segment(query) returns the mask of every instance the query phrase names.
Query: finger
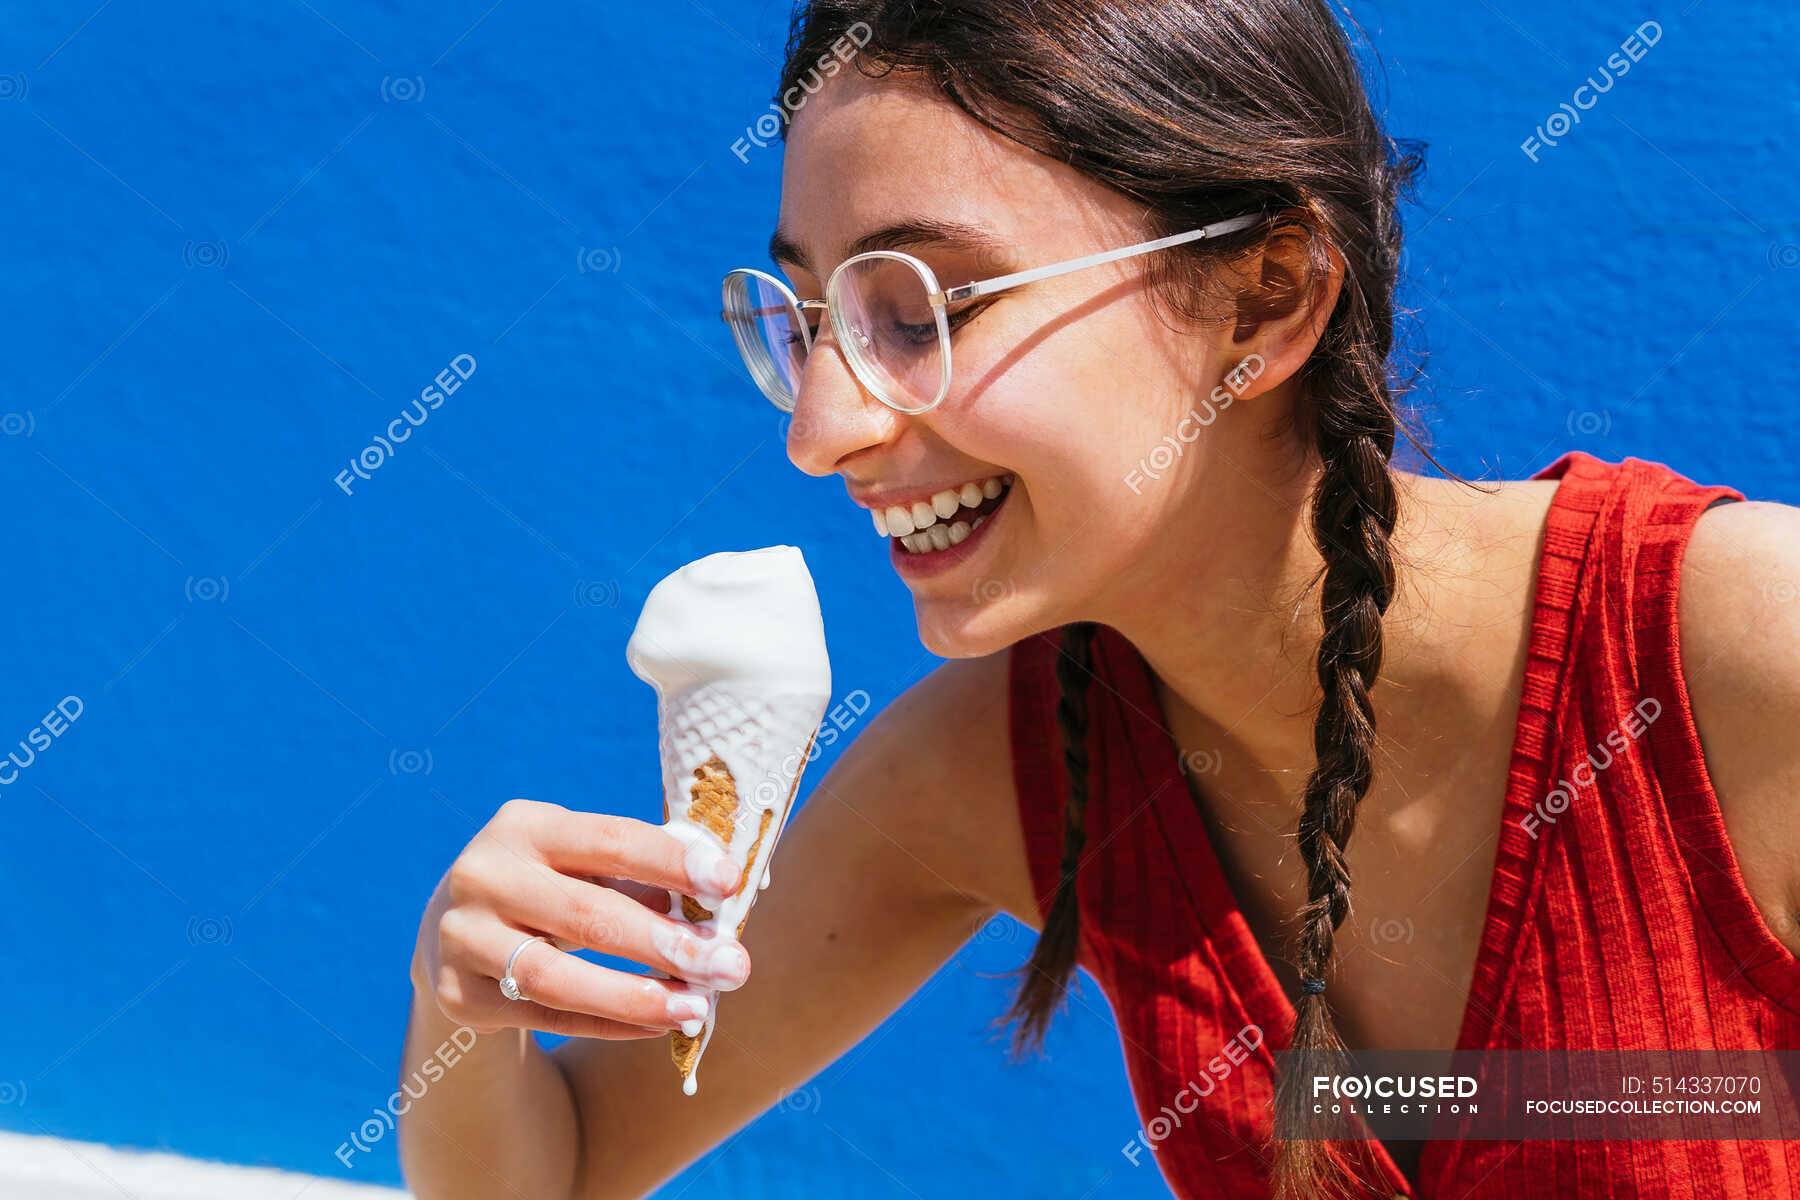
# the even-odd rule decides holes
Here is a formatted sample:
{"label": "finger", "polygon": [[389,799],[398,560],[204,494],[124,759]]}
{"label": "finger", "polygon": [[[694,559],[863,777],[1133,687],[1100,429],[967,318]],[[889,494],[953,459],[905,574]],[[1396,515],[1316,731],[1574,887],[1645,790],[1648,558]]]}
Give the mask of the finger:
{"label": "finger", "polygon": [[656,912],[667,914],[671,908],[669,889],[638,882],[634,880],[608,877],[590,877],[590,882],[622,893]]}
{"label": "finger", "polygon": [[722,897],[734,893],[743,873],[712,838],[703,836],[684,842],[660,826],[617,815],[577,812],[552,805],[537,805],[529,813],[531,839],[547,864],[569,875],[620,877],[693,895],[707,908],[716,908]]}
{"label": "finger", "polygon": [[552,937],[560,951],[583,947],[648,965],[677,978],[714,991],[736,990],[747,980],[750,967],[749,954],[734,937],[650,909],[618,891],[559,873],[548,867],[511,857],[491,863],[481,882],[482,899],[511,924]]}
{"label": "finger", "polygon": [[567,1037],[578,1037],[605,1040],[641,1040],[668,1036],[671,1031],[667,1028],[643,1026],[547,1007],[528,1000],[508,1001],[500,1013],[509,1028],[527,1029]]}
{"label": "finger", "polygon": [[[672,904],[668,890],[632,881],[590,876],[587,881],[596,885],[624,893],[655,912],[665,914],[671,912]],[[583,948],[581,943],[577,940],[553,936],[552,941],[559,950],[570,951]]]}
{"label": "finger", "polygon": [[584,1014],[626,1024],[664,1029],[680,1028],[691,1036],[698,1034],[712,1002],[706,994],[679,979],[665,980],[611,969],[568,954],[542,941],[517,948],[530,933],[498,920],[483,921],[466,946],[457,946],[459,957],[489,978],[496,1013],[509,1001],[500,988],[499,979],[506,974],[508,958],[512,959],[511,975],[522,998],[546,1008]]}

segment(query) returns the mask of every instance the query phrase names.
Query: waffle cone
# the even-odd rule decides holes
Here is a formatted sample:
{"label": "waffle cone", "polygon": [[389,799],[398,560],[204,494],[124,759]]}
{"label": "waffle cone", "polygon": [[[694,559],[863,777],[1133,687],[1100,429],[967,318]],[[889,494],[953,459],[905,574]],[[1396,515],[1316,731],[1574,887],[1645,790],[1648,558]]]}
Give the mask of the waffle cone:
{"label": "waffle cone", "polygon": [[[718,838],[722,844],[732,847],[739,823],[748,818],[747,801],[741,794],[736,778],[716,751],[692,771],[686,786],[684,818]],[[757,813],[755,835],[744,858],[736,892],[749,898],[732,936],[740,938],[761,884],[750,876],[759,861],[766,861],[762,853],[765,840],[779,835],[778,820],[784,822],[798,789],[803,766],[812,753],[813,737],[809,735],[788,791],[778,807],[764,807]],[[671,1059],[684,1083],[693,1076],[711,1031],[711,1020],[701,1036],[690,1036],[677,1029],[670,1032]],[[680,894],[678,903],[685,918],[694,924],[710,920],[716,915],[692,895]],[[662,809],[665,823],[671,816],[666,798]]]}

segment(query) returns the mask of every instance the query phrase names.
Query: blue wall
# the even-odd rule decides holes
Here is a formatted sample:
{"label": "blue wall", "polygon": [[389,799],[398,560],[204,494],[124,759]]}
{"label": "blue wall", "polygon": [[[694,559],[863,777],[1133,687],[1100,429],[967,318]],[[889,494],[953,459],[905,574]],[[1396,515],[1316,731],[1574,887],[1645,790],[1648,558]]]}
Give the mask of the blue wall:
{"label": "blue wall", "polygon": [[[514,795],[654,817],[657,785],[652,696],[625,669],[622,647],[648,587],[702,553],[782,541],[803,545],[819,582],[839,683],[885,704],[927,670],[905,591],[838,482],[807,479],[786,463],[779,420],[744,381],[716,315],[720,272],[758,261],[778,204],[779,152],[730,150],[765,103],[785,29],[785,3],[548,5],[484,0],[164,5],[5,5],[0,35],[6,286],[0,480],[9,518],[0,746],[24,737],[59,700],[78,695],[82,713],[0,799],[0,939],[15,975],[0,993],[0,1127],[396,1183],[392,1137],[345,1169],[332,1153],[392,1088],[418,913],[442,868],[499,803]],[[1800,500],[1788,464],[1800,263],[1795,170],[1800,20],[1791,4],[1436,3],[1356,7],[1386,61],[1394,131],[1431,142],[1431,166],[1407,261],[1431,363],[1426,383],[1437,446],[1458,471],[1522,476],[1569,448],[1653,458],[1766,499]],[[771,1196],[800,1168],[829,1192],[1159,1195],[1158,1176],[1119,1154],[1136,1129],[1105,1004],[1091,983],[1054,1031],[1049,1061],[1009,1068],[987,1030],[1030,939],[996,921],[877,1034],[816,1080],[804,1110],[775,1111],[705,1164]],[[1520,147],[1648,15],[1661,25],[1658,43],[1556,146]],[[478,369],[371,478],[335,483],[378,430],[460,353]]]}

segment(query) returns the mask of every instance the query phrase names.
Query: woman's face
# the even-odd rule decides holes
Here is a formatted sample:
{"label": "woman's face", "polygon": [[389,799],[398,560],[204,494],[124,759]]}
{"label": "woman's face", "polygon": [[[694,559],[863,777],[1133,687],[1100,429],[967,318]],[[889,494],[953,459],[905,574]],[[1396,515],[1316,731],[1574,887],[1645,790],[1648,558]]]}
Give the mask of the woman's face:
{"label": "woman's face", "polygon": [[[869,511],[870,536],[882,536],[872,511],[929,514],[944,533],[973,532],[947,550],[932,549],[929,532],[905,545],[888,523],[890,561],[913,593],[921,641],[947,658],[990,654],[1030,634],[1076,619],[1104,619],[1169,576],[1170,560],[1204,561],[1211,530],[1230,522],[1233,488],[1219,485],[1220,460],[1257,435],[1240,390],[1235,413],[1213,393],[1245,355],[1228,322],[1177,332],[1151,305],[1140,258],[1079,271],[951,307],[952,380],[944,401],[929,413],[908,416],[886,406],[860,386],[826,322],[800,377],[787,448],[793,463],[812,475],[842,474],[851,500]],[[853,70],[838,74],[794,116],[787,143],[778,234],[790,249],[778,262],[798,297],[816,298],[852,243],[903,222],[965,226],[977,237],[888,238],[859,248],[901,249],[925,261],[945,287],[1133,244],[1153,236],[1136,204],[1094,180],[987,130],[937,93],[899,76],[871,81]]]}

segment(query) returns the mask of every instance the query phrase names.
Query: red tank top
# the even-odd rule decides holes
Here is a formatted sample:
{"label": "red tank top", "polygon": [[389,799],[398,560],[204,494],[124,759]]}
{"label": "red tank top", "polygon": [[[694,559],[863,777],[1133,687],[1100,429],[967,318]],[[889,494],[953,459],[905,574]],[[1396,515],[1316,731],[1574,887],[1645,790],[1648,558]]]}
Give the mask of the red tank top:
{"label": "red tank top", "polygon": [[[1681,556],[1698,515],[1711,504],[1744,496],[1729,486],[1699,486],[1660,464],[1629,458],[1616,464],[1571,451],[1534,477],[1561,480],[1549,512],[1535,586],[1535,613],[1484,929],[1456,1049],[1800,1049],[1800,962],[1769,932],[1745,887],[1706,771],[1679,663],[1676,598]],[[1119,632],[1102,626],[1093,645],[1097,683],[1088,690],[1090,786],[1087,847],[1079,879],[1079,964],[1100,984],[1116,1016],[1134,1100],[1145,1124],[1135,1142],[1180,1197],[1268,1198],[1274,1057],[1288,1042],[1294,1011],[1233,897],[1183,776],[1144,661]],[[1800,1195],[1800,1141],[1462,1141],[1427,1142],[1414,1192],[1381,1143],[1372,1143],[1379,1193],[1410,1197],[1756,1198]],[[1054,672],[1060,629],[1023,640],[1011,649],[1010,725],[1016,787],[1040,916],[1047,912],[1059,870],[1065,782]],[[1660,703],[1654,723],[1559,811],[1547,798],[1645,696]],[[1228,1059],[1229,1078],[1184,1115],[1170,1102],[1186,1089],[1190,1096]]]}

